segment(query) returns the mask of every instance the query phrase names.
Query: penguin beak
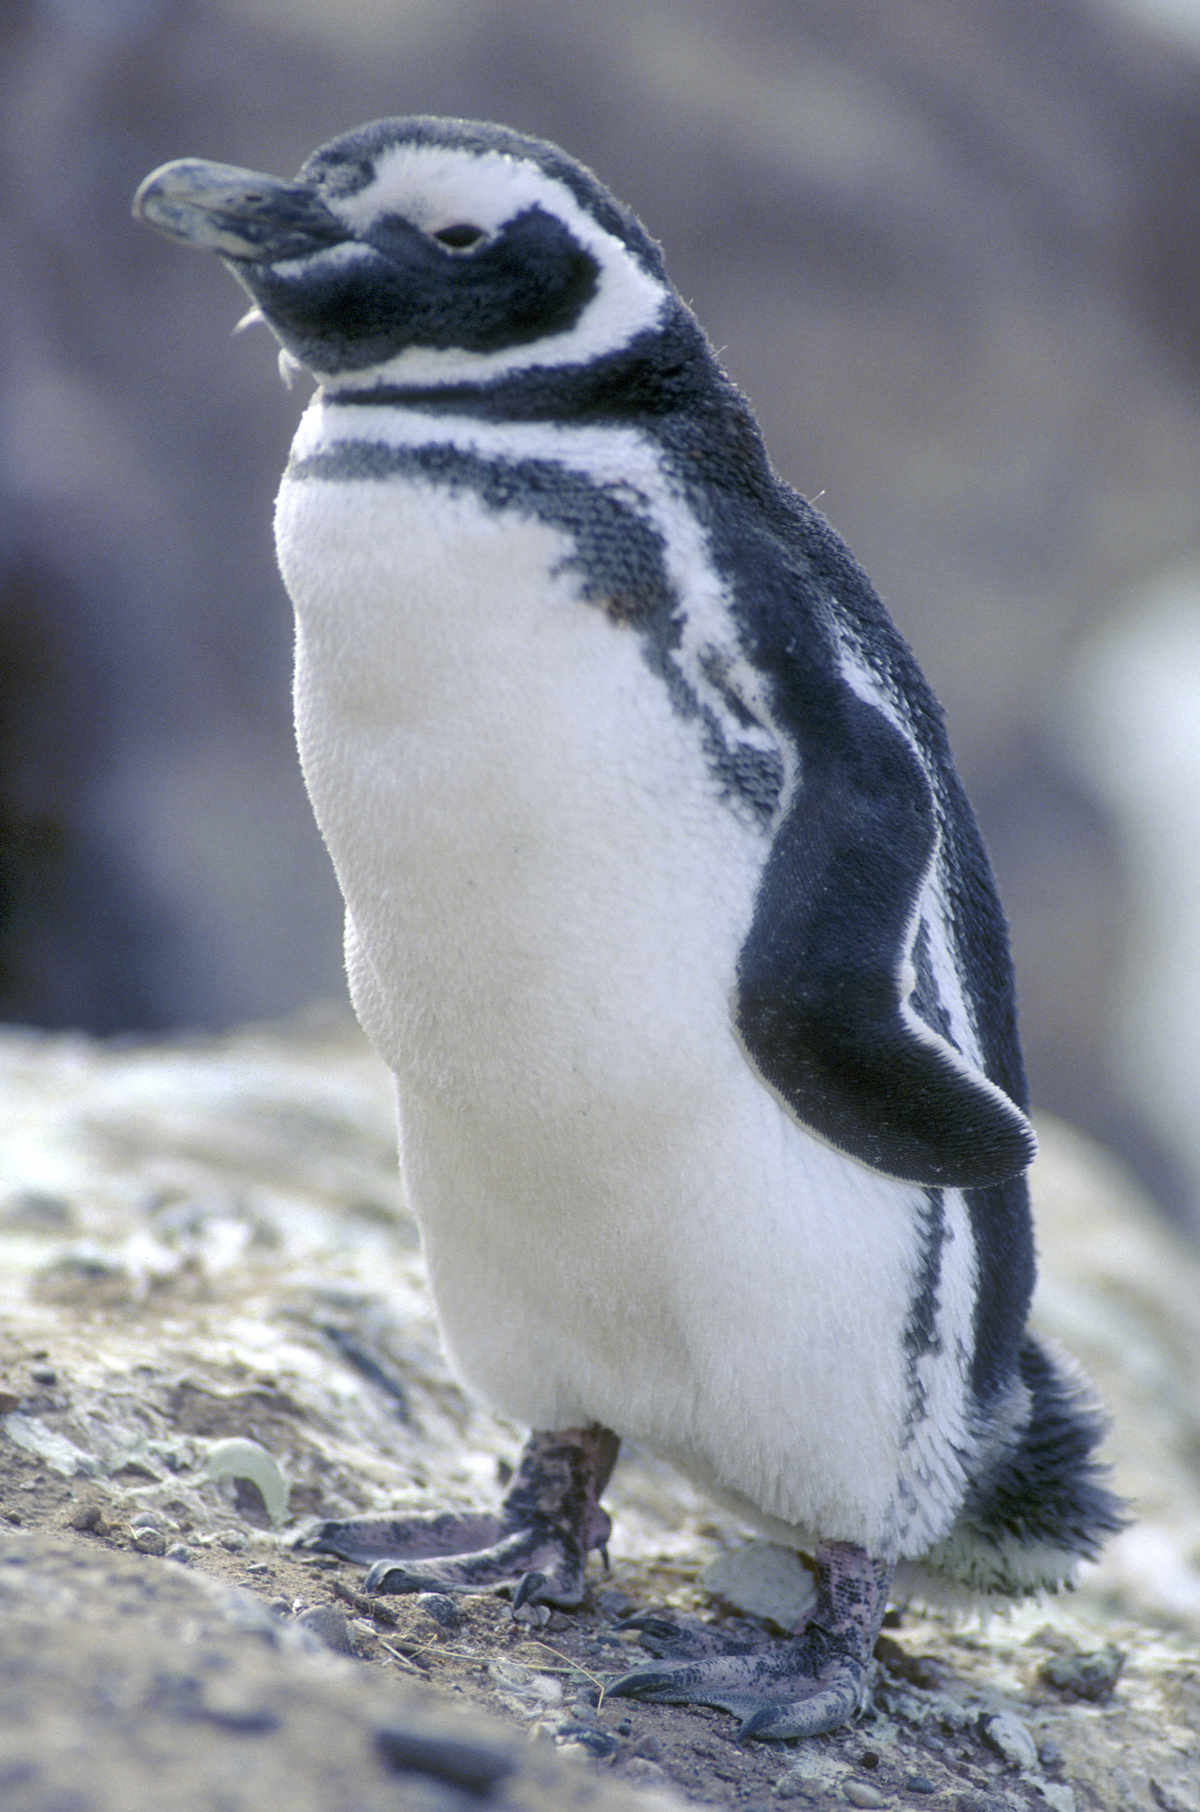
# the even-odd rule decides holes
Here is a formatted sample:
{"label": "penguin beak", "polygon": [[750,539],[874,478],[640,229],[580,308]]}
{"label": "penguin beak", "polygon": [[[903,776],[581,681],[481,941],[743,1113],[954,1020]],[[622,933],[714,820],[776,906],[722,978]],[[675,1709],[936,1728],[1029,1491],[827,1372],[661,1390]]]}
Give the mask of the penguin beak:
{"label": "penguin beak", "polygon": [[132,215],[184,244],[236,261],[265,264],[303,257],[352,237],[308,185],[282,181],[244,169],[198,159],[182,159],[161,166],[145,178],[134,195]]}

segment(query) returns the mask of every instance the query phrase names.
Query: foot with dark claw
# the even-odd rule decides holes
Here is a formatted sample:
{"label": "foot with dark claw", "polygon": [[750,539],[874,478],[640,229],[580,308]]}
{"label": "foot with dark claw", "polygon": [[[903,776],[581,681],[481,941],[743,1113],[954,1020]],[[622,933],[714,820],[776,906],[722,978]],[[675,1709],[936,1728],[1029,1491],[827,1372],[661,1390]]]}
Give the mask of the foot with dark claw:
{"label": "foot with dark claw", "polygon": [[784,1739],[816,1735],[846,1723],[860,1710],[865,1696],[869,1664],[886,1606],[894,1567],[847,1543],[820,1543],[814,1556],[818,1597],[811,1612],[786,1643],[748,1652],[743,1644],[732,1645],[720,1654],[705,1653],[628,1673],[607,1687],[607,1697],[625,1696],[660,1702],[705,1704],[728,1710],[741,1720],[738,1737]]}
{"label": "foot with dark claw", "polygon": [[511,1587],[515,1609],[525,1602],[571,1607],[582,1601],[588,1552],[598,1548],[603,1556],[612,1523],[598,1502],[616,1462],[619,1438],[598,1424],[586,1428],[531,1435],[495,1514],[435,1514],[406,1517],[365,1517],[321,1524],[302,1538],[299,1546],[369,1565],[364,1588],[381,1594],[432,1591],[476,1592]]}
{"label": "foot with dark claw", "polygon": [[622,1633],[629,1631],[638,1634],[642,1646],[658,1659],[695,1660],[760,1652],[771,1646],[771,1639],[764,1633],[754,1638],[734,1638],[717,1628],[692,1620],[681,1621],[652,1611],[643,1611],[623,1617],[618,1626]]}

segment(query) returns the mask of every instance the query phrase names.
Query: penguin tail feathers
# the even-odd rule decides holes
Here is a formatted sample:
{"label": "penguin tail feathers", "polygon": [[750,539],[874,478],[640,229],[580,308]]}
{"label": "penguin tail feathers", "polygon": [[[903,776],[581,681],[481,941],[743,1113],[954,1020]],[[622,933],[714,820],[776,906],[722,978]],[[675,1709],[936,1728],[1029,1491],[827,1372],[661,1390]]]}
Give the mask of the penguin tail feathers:
{"label": "penguin tail feathers", "polygon": [[978,1596],[1022,1598],[1071,1585],[1079,1560],[1096,1558],[1105,1539],[1130,1523],[1129,1506],[1108,1488],[1108,1468],[1095,1454],[1107,1426],[1085,1380],[1069,1361],[1026,1333],[1018,1358],[1017,1385],[998,1418],[989,1415],[974,1471],[975,1481],[951,1530],[917,1565],[904,1569],[919,1598],[970,1601]]}

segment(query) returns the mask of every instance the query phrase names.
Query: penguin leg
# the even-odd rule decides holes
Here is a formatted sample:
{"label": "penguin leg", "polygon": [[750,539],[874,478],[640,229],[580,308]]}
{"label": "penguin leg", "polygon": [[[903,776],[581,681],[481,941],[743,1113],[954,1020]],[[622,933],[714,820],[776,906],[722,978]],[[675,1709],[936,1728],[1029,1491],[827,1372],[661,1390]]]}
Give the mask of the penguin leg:
{"label": "penguin leg", "polygon": [[817,1590],[815,1606],[786,1643],[746,1654],[744,1646],[723,1656],[682,1661],[634,1670],[607,1687],[607,1697],[626,1696],[671,1703],[698,1703],[726,1709],[742,1720],[737,1736],[782,1739],[810,1736],[832,1729],[852,1719],[864,1701],[868,1667],[885,1610],[895,1564],[875,1559],[851,1543],[820,1543],[814,1556]]}
{"label": "penguin leg", "polygon": [[514,1588],[514,1607],[529,1601],[571,1606],[581,1602],[588,1552],[598,1548],[604,1555],[612,1521],[598,1503],[617,1459],[620,1438],[596,1423],[586,1428],[531,1434],[505,1494],[495,1514],[445,1513],[396,1518],[366,1517],[320,1524],[300,1540],[303,1548],[370,1564],[364,1583],[368,1592],[395,1593],[430,1591],[481,1591],[508,1584]]}

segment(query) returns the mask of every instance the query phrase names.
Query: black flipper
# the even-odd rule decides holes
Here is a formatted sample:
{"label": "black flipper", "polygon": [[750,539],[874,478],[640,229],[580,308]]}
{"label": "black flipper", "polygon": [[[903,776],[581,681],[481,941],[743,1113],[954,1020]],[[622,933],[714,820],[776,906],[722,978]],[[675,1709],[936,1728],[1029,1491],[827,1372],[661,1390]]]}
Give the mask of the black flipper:
{"label": "black flipper", "polygon": [[736,1021],[748,1054],[761,1075],[804,1123],[837,1148],[887,1174],[928,1186],[979,1188],[1002,1181],[1027,1169],[1036,1148],[1031,1127],[1014,1103],[917,1014],[907,1000],[919,901],[936,854],[939,831],[931,788],[915,749],[889,718],[844,684],[823,699],[823,734],[800,740],[801,777],[766,861],[752,923],[738,965]]}

